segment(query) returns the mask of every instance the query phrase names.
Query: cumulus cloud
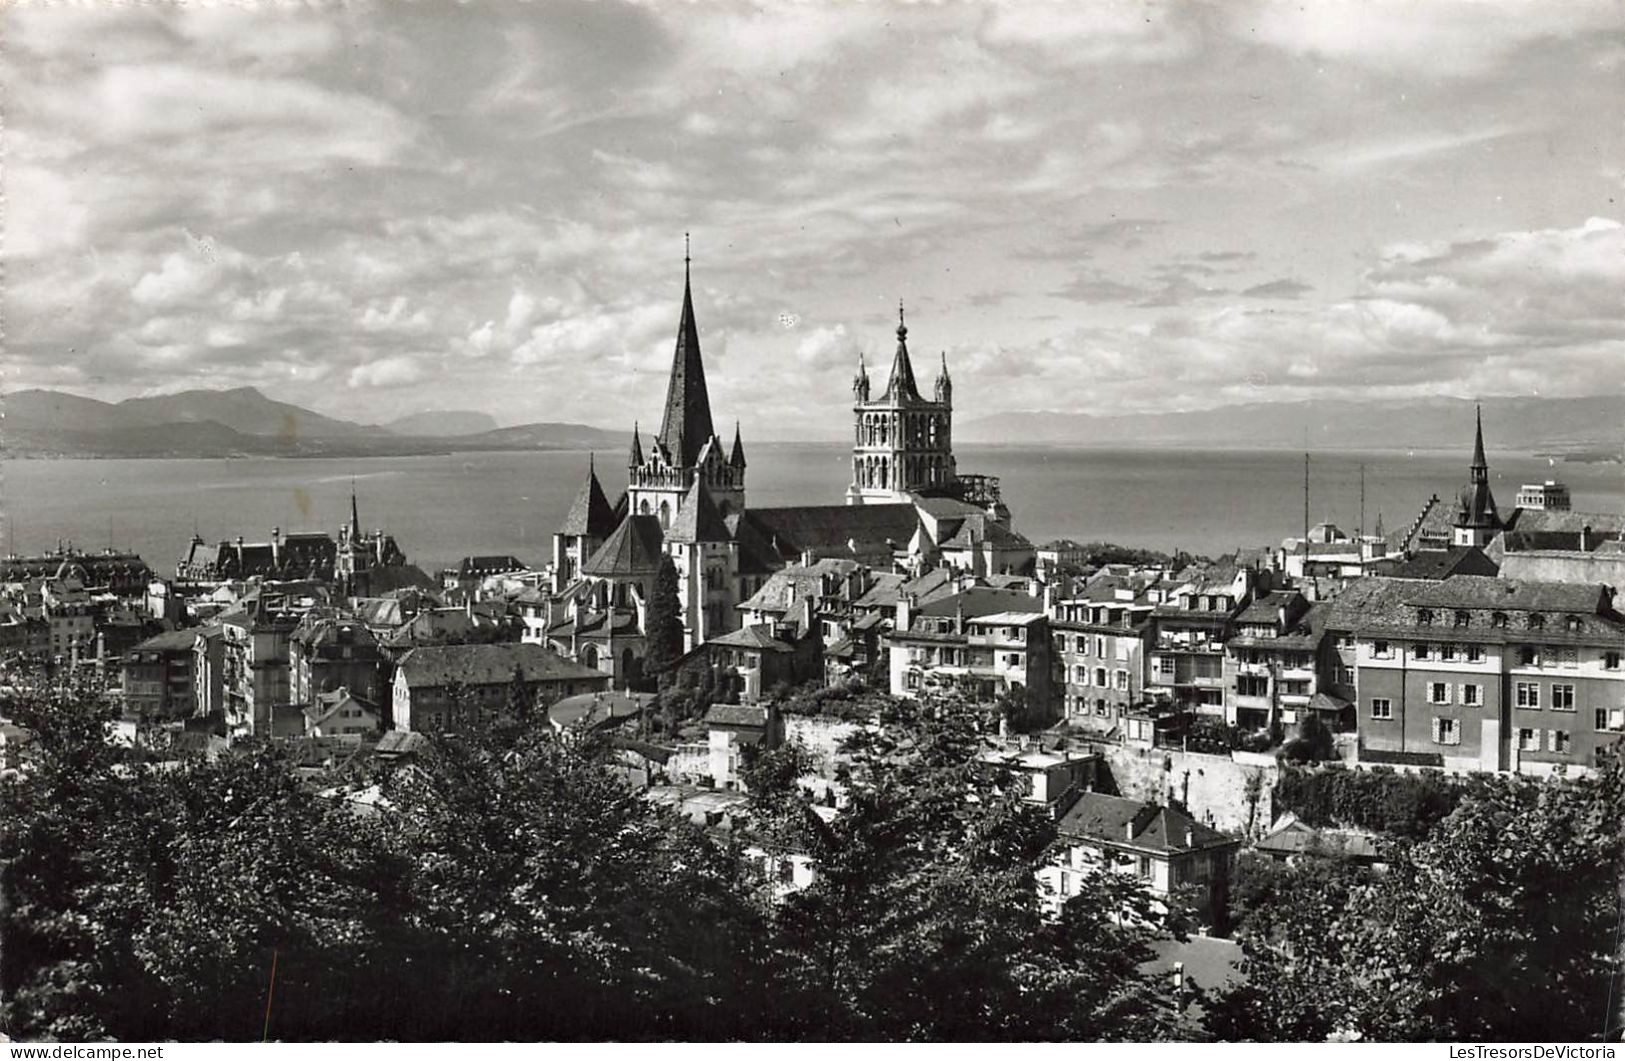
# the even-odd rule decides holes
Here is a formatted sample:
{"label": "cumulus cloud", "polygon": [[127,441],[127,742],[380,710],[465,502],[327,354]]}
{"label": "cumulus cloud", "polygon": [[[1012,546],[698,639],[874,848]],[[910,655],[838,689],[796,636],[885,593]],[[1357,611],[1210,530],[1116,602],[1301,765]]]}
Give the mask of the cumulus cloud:
{"label": "cumulus cloud", "polygon": [[392,355],[355,366],[348,375],[348,386],[352,388],[394,388],[417,382],[424,378],[425,370],[417,359],[409,355]]}

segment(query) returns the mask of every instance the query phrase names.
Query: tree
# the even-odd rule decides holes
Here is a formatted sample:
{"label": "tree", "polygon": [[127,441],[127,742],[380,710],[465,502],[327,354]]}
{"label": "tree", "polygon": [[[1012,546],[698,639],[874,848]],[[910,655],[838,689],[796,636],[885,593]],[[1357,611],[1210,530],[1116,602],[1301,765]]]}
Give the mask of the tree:
{"label": "tree", "polygon": [[[1100,874],[1058,919],[1046,919],[1036,870],[1048,860],[1055,835],[1053,822],[1025,798],[1021,779],[980,762],[979,709],[955,703],[902,701],[886,706],[881,729],[860,731],[847,743],[841,777],[849,799],[827,822],[794,781],[806,768],[793,746],[766,752],[747,768],[756,832],[765,844],[810,854],[817,874],[811,886],[785,897],[772,913],[773,990],[788,1037],[981,1040],[1079,1037],[1146,1038],[1165,1032],[1171,1012],[1163,985],[1143,971],[1158,921],[1137,882],[1116,874]],[[1145,919],[1111,917],[1123,910],[1139,910]]]}
{"label": "tree", "polygon": [[1243,939],[1252,986],[1230,992],[1213,1011],[1212,1029],[1225,1037],[1299,1041],[1339,1034],[1394,1042],[1436,1039],[1527,1041],[1570,1038],[1608,1024],[1609,979],[1616,968],[1617,893],[1625,774],[1616,758],[1593,777],[1485,784],[1468,794],[1425,838],[1413,844],[1394,843],[1387,872],[1369,876],[1305,867],[1272,884],[1287,899],[1253,907]]}
{"label": "tree", "polygon": [[663,556],[656,577],[647,609],[646,652],[646,672],[655,678],[662,686],[666,685],[683,654],[684,638],[683,614],[679,594],[679,580],[675,566],[670,556]]}

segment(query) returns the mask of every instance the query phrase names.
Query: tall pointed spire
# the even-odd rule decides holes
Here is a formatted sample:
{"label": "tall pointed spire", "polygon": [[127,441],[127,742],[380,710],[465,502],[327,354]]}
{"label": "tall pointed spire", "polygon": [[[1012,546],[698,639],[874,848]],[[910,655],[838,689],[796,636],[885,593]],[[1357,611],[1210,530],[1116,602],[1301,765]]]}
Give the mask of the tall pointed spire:
{"label": "tall pointed spire", "polygon": [[886,389],[882,396],[882,401],[923,401],[917,387],[906,344],[907,332],[903,302],[899,301],[899,324],[896,330],[897,346]]}
{"label": "tall pointed spire", "polygon": [[733,468],[743,469],[747,466],[743,448],[739,422],[736,419],[736,430],[729,462]]}
{"label": "tall pointed spire", "polygon": [[1488,475],[1488,469],[1483,440],[1481,405],[1475,405],[1475,440],[1474,451],[1471,468],[1473,482],[1487,481]]}
{"label": "tall pointed spire", "polygon": [[596,474],[593,455],[589,452],[589,467],[587,479],[572,504],[560,528],[560,533],[572,536],[581,536],[603,539],[614,529],[613,512]]}
{"label": "tall pointed spire", "polygon": [[352,542],[359,542],[361,534],[354,477],[351,479],[351,513],[350,536]]}
{"label": "tall pointed spire", "polygon": [[684,467],[694,467],[700,450],[714,433],[693,306],[689,273],[690,260],[685,233],[685,279],[682,309],[661,429],[658,436],[675,462]]}
{"label": "tall pointed spire", "polygon": [[634,433],[629,456],[629,468],[635,468],[644,464],[644,457],[638,423],[634,423]]}

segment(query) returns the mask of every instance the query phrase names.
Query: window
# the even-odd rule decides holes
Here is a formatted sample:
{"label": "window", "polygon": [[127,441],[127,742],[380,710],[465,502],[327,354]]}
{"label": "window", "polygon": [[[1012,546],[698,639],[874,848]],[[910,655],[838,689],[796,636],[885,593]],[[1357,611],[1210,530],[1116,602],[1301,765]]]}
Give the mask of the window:
{"label": "window", "polygon": [[1577,615],[1571,615],[1566,617],[1566,625],[1570,632],[1579,633],[1583,628],[1583,623],[1581,617]]}
{"label": "window", "polygon": [[1371,718],[1378,720],[1390,720],[1394,718],[1391,700],[1387,698],[1373,698],[1371,702]]}
{"label": "window", "polygon": [[1122,691],[1126,691],[1129,686],[1129,675],[1127,670],[1117,669],[1114,674],[1114,678],[1115,688]]}
{"label": "window", "polygon": [[1529,667],[1538,667],[1540,663],[1540,654],[1537,646],[1523,645],[1519,647],[1519,665]]}
{"label": "window", "polygon": [[1427,608],[1418,609],[1417,615],[1419,624],[1424,625],[1432,625],[1434,618],[1434,614],[1432,610]]}
{"label": "window", "polygon": [[1080,665],[1074,668],[1074,680],[1076,684],[1084,685],[1088,685],[1088,668]]}
{"label": "window", "polygon": [[1594,728],[1598,731],[1611,731],[1625,728],[1625,709],[1611,709],[1599,708],[1594,710]]}
{"label": "window", "polygon": [[1553,662],[1558,666],[1567,669],[1572,669],[1578,666],[1578,656],[1577,649],[1571,646],[1559,646],[1550,649]]}
{"label": "window", "polygon": [[1446,704],[1450,702],[1450,693],[1448,683],[1440,682],[1430,682],[1428,686],[1428,702],[1434,704]]}
{"label": "window", "polygon": [[1469,706],[1479,706],[1482,702],[1481,686],[1476,684],[1465,684],[1461,687],[1462,695],[1462,704]]}
{"label": "window", "polygon": [[1482,662],[1484,657],[1482,645],[1476,644],[1469,644],[1465,646],[1465,653],[1467,661],[1473,663]]}
{"label": "window", "polygon": [[1456,660],[1458,651],[1456,646],[1452,644],[1445,644],[1440,646],[1440,660],[1449,662]]}
{"label": "window", "polygon": [[794,879],[794,864],[792,860],[788,858],[783,858],[778,861],[777,870],[777,878],[779,883],[787,885],[793,883]]}
{"label": "window", "polygon": [[1575,711],[1575,684],[1553,684],[1552,689],[1552,699],[1551,706],[1552,710]]}
{"label": "window", "polygon": [[1094,683],[1097,687],[1104,688],[1108,688],[1109,686],[1106,667],[1097,667],[1094,671]]}
{"label": "window", "polygon": [[1236,683],[1236,693],[1241,696],[1260,697],[1268,695],[1268,679],[1262,676],[1252,675],[1238,675]]}
{"label": "window", "polygon": [[1104,657],[1107,655],[1106,643],[1104,637],[1095,637],[1095,653],[1097,656]]}
{"label": "window", "polygon": [[1141,879],[1148,880],[1152,878],[1152,869],[1150,856],[1138,856],[1137,873]]}
{"label": "window", "polygon": [[1528,616],[1527,623],[1528,628],[1534,630],[1544,629],[1545,623],[1545,617],[1537,613],[1533,613]]}
{"label": "window", "polygon": [[912,690],[917,690],[920,685],[920,674],[916,671],[910,671],[905,674],[905,688]]}
{"label": "window", "polygon": [[1433,739],[1434,743],[1445,745],[1459,745],[1461,740],[1460,725],[1455,719],[1436,717],[1432,720]]}
{"label": "window", "polygon": [[1336,670],[1335,680],[1337,684],[1344,685],[1352,685],[1355,681],[1355,674],[1353,668],[1342,666],[1338,666]]}
{"label": "window", "polygon": [[1616,670],[1620,669],[1621,663],[1621,652],[1617,651],[1606,651],[1603,656],[1603,663],[1604,669],[1611,670]]}
{"label": "window", "polygon": [[1420,661],[1424,661],[1429,659],[1431,654],[1431,646],[1426,643],[1418,643],[1414,646],[1413,653],[1413,659]]}
{"label": "window", "polygon": [[1160,677],[1172,678],[1175,672],[1174,661],[1171,657],[1159,656],[1156,660],[1156,671]]}
{"label": "window", "polygon": [[1565,754],[1571,751],[1572,737],[1567,731],[1557,730],[1548,731],[1548,749],[1554,753]]}
{"label": "window", "polygon": [[1538,684],[1533,682],[1518,682],[1515,686],[1515,703],[1517,707],[1537,709],[1540,707],[1540,697]]}
{"label": "window", "polygon": [[1492,628],[1502,629],[1506,628],[1508,624],[1508,617],[1506,613],[1497,611],[1492,614],[1491,621]]}
{"label": "window", "polygon": [[1518,749],[1525,752],[1540,750],[1540,738],[1539,731],[1531,728],[1519,728],[1518,733]]}
{"label": "window", "polygon": [[1108,705],[1106,700],[1102,699],[1096,699],[1095,712],[1098,717],[1108,717]]}
{"label": "window", "polygon": [[1458,610],[1454,612],[1453,621],[1453,625],[1458,628],[1464,628],[1470,626],[1470,612],[1463,610]]}
{"label": "window", "polygon": [[1392,659],[1392,649],[1390,643],[1382,640],[1373,641],[1372,650],[1373,657],[1380,659]]}

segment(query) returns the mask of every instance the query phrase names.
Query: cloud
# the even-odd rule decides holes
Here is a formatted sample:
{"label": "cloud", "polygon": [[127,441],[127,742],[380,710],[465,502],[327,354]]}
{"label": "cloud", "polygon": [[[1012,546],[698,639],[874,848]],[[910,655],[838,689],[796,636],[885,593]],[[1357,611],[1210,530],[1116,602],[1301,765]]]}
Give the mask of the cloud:
{"label": "cloud", "polygon": [[1278,279],[1246,288],[1241,293],[1244,297],[1283,299],[1297,299],[1311,292],[1313,288],[1309,285],[1289,279]]}
{"label": "cloud", "polygon": [[409,355],[393,355],[358,365],[351,370],[348,376],[348,386],[352,388],[394,388],[414,383],[424,378],[425,370],[417,359]]}

